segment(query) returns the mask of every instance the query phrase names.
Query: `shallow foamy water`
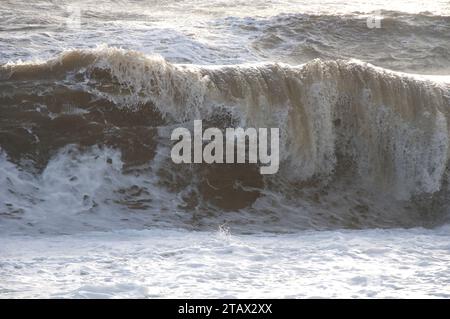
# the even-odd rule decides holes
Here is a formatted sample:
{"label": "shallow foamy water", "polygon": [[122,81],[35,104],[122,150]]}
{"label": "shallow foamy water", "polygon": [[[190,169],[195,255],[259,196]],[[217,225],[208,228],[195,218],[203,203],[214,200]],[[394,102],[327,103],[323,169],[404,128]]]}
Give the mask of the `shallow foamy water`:
{"label": "shallow foamy water", "polygon": [[0,291],[3,297],[102,298],[171,298],[205,297],[228,298],[367,297],[413,297],[450,297],[450,237],[448,227],[431,231],[420,229],[406,230],[326,231],[322,232],[310,231],[287,235],[262,234],[249,236],[229,234],[225,232],[192,232],[168,230],[127,231],[37,238],[15,237],[2,238],[0,270]]}

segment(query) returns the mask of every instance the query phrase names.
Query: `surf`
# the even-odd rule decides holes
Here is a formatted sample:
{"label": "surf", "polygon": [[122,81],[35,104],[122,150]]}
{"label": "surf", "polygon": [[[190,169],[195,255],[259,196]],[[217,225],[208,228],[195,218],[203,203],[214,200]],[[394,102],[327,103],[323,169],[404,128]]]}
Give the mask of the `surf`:
{"label": "surf", "polygon": [[[103,46],[95,49],[67,51],[52,59],[36,63],[9,63],[0,67],[1,147],[6,163],[17,168],[16,184],[3,180],[5,189],[11,190],[19,203],[25,200],[20,191],[23,170],[30,172],[29,178],[38,190],[48,186],[39,177],[57,162],[66,163],[68,171],[74,171],[67,161],[70,157],[81,158],[86,154],[110,152],[115,155],[88,158],[105,169],[101,179],[124,175],[108,187],[102,186],[101,196],[84,200],[87,211],[118,224],[120,217],[104,215],[112,201],[125,210],[146,209],[145,225],[161,218],[160,205],[185,212],[186,218],[180,218],[181,225],[192,227],[215,224],[225,210],[253,215],[260,228],[266,215],[275,214],[272,230],[286,223],[300,228],[361,227],[407,225],[432,225],[445,219],[447,186],[449,95],[448,83],[431,78],[388,70],[357,60],[315,60],[299,65],[269,62],[232,65],[197,65],[173,64],[157,56],[149,56],[139,52]],[[276,127],[280,128],[280,171],[271,178],[258,176],[257,165],[249,164],[218,169],[215,165],[175,167],[170,159],[170,133],[176,126],[189,125],[196,119],[203,119],[204,127]],[[9,199],[4,209],[6,215],[26,219],[40,206],[38,191],[34,200],[21,210]],[[201,223],[187,221],[194,210]],[[68,195],[77,199],[87,184],[79,184],[80,192]],[[239,215],[228,215],[227,221],[239,223]],[[72,223],[72,228],[85,227],[81,221]],[[162,219],[171,224],[174,217],[170,214]],[[433,214],[425,213],[431,206],[438,207]],[[379,195],[387,199],[388,205],[378,200]],[[121,165],[111,167],[109,159]],[[157,190],[157,199],[149,194]],[[88,229],[97,222],[87,222]],[[121,188],[119,199],[113,199]],[[85,170],[82,165],[75,169]]]}

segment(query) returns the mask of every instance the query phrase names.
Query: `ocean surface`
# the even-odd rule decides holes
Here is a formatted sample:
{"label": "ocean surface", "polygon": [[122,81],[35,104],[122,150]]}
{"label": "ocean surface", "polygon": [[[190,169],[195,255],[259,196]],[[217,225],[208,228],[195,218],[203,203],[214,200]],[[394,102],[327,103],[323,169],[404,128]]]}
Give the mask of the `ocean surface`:
{"label": "ocean surface", "polygon": [[[0,7],[0,298],[39,297],[62,298],[253,298],[297,298],[338,297],[362,298],[450,297],[450,21],[450,1],[368,1],[312,0],[246,1],[187,0],[45,1],[3,0]],[[172,129],[190,127],[200,118],[206,127],[280,127],[280,171],[273,175],[260,175],[258,164],[174,164],[170,157]]]}

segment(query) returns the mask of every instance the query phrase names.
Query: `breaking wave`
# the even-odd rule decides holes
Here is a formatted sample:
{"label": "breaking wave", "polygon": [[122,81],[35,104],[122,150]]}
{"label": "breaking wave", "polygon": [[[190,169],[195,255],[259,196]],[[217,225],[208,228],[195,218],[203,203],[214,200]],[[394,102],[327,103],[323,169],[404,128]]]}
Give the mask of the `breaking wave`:
{"label": "breaking wave", "polygon": [[[200,229],[214,227],[225,223],[242,232],[257,230],[278,231],[305,229],[435,226],[447,220],[450,88],[448,82],[434,78],[390,71],[356,60],[314,60],[296,66],[280,63],[267,63],[213,66],[171,64],[160,57],[147,56],[138,52],[100,46],[96,49],[67,51],[54,59],[38,63],[6,64],[0,67],[0,190],[0,226],[4,231],[69,232],[76,230],[124,227],[141,228],[172,226]],[[194,119],[202,119],[207,126],[280,127],[280,172],[273,176],[261,176],[255,164],[175,165],[170,160],[170,133],[175,126],[191,126]]]}

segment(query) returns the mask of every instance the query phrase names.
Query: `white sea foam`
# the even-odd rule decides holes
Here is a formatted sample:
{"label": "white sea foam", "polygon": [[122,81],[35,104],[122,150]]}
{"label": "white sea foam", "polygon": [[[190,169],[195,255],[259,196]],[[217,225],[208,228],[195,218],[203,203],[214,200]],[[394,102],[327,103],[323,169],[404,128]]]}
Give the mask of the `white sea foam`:
{"label": "white sea foam", "polygon": [[306,232],[293,235],[236,235],[219,232],[191,232],[171,230],[125,231],[69,236],[57,236],[40,238],[12,237],[2,238],[0,269],[0,297],[107,298],[298,298],[318,297],[361,298],[448,298],[450,294],[450,279],[447,265],[450,261],[448,228],[433,230],[385,230]]}

